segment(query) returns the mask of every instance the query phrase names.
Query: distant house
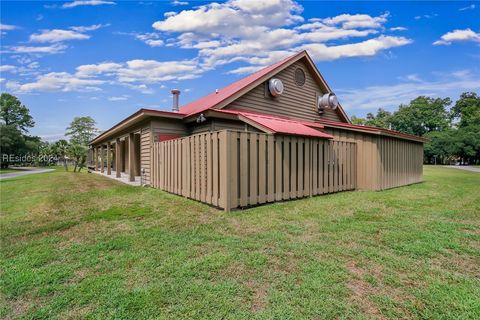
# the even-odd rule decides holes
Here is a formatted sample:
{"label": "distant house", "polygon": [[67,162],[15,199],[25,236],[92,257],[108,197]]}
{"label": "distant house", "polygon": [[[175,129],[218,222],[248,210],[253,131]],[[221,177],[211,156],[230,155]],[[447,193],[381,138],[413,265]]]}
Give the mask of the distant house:
{"label": "distant house", "polygon": [[190,103],[178,108],[179,90],[172,90],[174,100],[172,112],[147,109],[141,109],[92,140],[90,144],[90,165],[93,169],[118,178],[125,176],[130,180],[214,205],[227,210],[270,202],[347,190],[380,190],[422,181],[423,138],[381,128],[353,125],[306,51],[302,51]]}

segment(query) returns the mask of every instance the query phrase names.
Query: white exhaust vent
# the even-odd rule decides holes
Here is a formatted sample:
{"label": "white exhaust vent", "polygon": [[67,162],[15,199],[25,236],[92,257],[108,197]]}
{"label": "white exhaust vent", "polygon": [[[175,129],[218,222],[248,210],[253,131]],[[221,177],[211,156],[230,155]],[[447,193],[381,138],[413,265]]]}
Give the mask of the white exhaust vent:
{"label": "white exhaust vent", "polygon": [[338,106],[338,100],[335,94],[333,93],[328,93],[318,97],[317,106],[319,111],[321,111],[326,108],[331,108],[329,109],[335,110]]}
{"label": "white exhaust vent", "polygon": [[281,80],[274,78],[273,78],[269,80],[268,85],[269,91],[271,95],[275,97],[280,95],[282,94],[284,90],[284,86]]}

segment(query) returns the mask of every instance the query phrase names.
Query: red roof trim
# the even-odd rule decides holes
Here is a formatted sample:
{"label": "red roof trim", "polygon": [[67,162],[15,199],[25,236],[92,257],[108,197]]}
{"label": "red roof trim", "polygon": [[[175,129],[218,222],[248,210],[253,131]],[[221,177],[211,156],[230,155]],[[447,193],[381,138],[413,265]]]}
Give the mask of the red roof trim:
{"label": "red roof trim", "polygon": [[331,120],[322,119],[318,121],[318,122],[327,126],[332,126],[349,128],[362,131],[366,131],[370,132],[379,133],[396,136],[411,140],[415,140],[421,142],[427,142],[428,140],[422,137],[414,135],[408,134],[393,130],[382,128],[377,127],[360,125],[356,125],[348,123],[344,123]]}

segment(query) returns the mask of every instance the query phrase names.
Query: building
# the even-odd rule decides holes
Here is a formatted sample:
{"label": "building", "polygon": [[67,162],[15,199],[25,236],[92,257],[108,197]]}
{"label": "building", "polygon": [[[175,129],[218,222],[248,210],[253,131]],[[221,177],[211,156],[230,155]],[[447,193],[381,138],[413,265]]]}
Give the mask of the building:
{"label": "building", "polygon": [[141,109],[101,134],[91,141],[89,164],[93,170],[118,178],[123,178],[211,204],[227,210],[270,202],[347,190],[380,190],[420,182],[422,178],[423,138],[381,128],[353,125],[330,88],[321,75],[307,52],[302,51],[223,88],[179,108],[179,90],[172,90],[174,104],[171,112]]}

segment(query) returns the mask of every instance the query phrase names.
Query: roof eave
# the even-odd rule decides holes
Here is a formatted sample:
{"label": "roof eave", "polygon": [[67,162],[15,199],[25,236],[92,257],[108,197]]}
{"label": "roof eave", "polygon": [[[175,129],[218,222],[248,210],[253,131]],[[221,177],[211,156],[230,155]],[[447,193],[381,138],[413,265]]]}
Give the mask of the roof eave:
{"label": "roof eave", "polygon": [[159,117],[164,118],[177,119],[181,120],[185,115],[180,113],[174,112],[163,111],[151,109],[146,109],[142,108],[118,123],[107,130],[103,132],[89,142],[89,145],[96,144],[108,139],[108,138],[117,133],[134,125],[139,123],[144,120],[150,117]]}

